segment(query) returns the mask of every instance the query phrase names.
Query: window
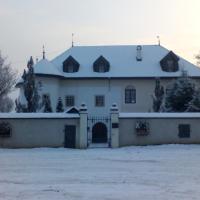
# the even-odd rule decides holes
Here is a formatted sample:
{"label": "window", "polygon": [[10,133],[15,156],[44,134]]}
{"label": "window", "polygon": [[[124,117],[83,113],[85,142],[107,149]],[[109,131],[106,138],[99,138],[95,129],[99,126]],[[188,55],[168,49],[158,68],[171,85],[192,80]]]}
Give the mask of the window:
{"label": "window", "polygon": [[102,64],[100,65],[99,66],[98,72],[99,71],[101,73],[105,72],[105,68],[107,68]]}
{"label": "window", "polygon": [[73,73],[78,72],[80,64],[71,56],[69,56],[63,63],[63,72],[68,73]]}
{"label": "window", "polygon": [[71,64],[69,65],[68,66],[67,72],[69,73],[73,73],[74,71],[74,66]]}
{"label": "window", "polygon": [[97,95],[99,96],[95,96],[95,106],[98,107],[104,107],[105,103],[105,99],[103,95]]}
{"label": "window", "polygon": [[171,51],[160,61],[160,64],[163,71],[168,72],[177,72],[179,69],[179,57]]}
{"label": "window", "polygon": [[11,137],[11,127],[9,123],[3,122],[1,123],[0,124],[0,137],[5,138]]}
{"label": "window", "polygon": [[71,96],[66,96],[65,99],[65,104],[67,107],[71,107],[75,105],[75,100],[74,96],[70,95]]}
{"label": "window", "polygon": [[108,72],[110,68],[110,63],[102,56],[100,56],[93,64],[93,68],[94,72],[103,73]]}
{"label": "window", "polygon": [[149,125],[149,123],[145,121],[138,121],[137,120],[136,125],[135,127],[137,136],[145,136],[149,135],[150,130]]}
{"label": "window", "polygon": [[132,104],[136,103],[136,91],[134,87],[132,86],[128,86],[127,88],[126,86],[125,93],[125,104]]}
{"label": "window", "polygon": [[178,126],[179,131],[179,135],[177,135],[181,138],[190,138],[190,124],[179,124],[179,128]]}

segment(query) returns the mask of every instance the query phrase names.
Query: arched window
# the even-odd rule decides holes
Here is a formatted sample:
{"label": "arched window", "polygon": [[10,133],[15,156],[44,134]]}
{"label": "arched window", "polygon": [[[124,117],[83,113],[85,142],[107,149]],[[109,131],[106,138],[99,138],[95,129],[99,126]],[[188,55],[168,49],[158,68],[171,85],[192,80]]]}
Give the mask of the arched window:
{"label": "arched window", "polygon": [[125,104],[135,104],[136,102],[136,89],[132,86],[127,86],[125,89]]}

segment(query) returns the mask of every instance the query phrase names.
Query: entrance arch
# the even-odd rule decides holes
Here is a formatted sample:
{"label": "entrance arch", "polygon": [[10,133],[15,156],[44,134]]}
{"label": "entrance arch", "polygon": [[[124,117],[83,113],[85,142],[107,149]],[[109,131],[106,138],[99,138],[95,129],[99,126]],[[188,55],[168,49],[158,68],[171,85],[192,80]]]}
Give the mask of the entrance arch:
{"label": "entrance arch", "polygon": [[101,122],[100,122],[98,123],[97,123],[93,126],[92,131],[92,143],[107,143],[107,128],[105,124]]}

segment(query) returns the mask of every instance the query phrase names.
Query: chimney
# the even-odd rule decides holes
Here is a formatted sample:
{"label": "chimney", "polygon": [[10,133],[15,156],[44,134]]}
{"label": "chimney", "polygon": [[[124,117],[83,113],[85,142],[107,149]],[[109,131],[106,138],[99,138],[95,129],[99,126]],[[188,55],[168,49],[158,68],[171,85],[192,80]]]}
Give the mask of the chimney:
{"label": "chimney", "polygon": [[137,49],[136,57],[137,62],[138,61],[142,61],[142,46],[140,45],[138,45],[136,51]]}

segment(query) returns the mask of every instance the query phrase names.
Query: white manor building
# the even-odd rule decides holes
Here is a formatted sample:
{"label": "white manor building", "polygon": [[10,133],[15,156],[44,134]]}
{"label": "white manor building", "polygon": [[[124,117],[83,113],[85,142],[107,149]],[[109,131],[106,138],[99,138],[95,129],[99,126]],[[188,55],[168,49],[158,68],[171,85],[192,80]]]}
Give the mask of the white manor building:
{"label": "white manor building", "polygon": [[[49,97],[51,101],[51,105],[54,113],[18,113],[0,116],[0,126],[3,131],[0,131],[0,147],[10,147],[14,148],[25,147],[62,147],[85,148],[90,147],[94,144],[101,143],[113,148],[122,146],[137,145],[160,144],[180,143],[189,144],[200,144],[200,136],[199,129],[200,113],[153,113],[153,101],[152,97],[155,87],[156,78],[159,78],[162,85],[166,91],[170,82],[181,75],[184,70],[199,83],[200,79],[200,69],[174,53],[159,45],[128,45],[124,46],[77,46],[69,49],[49,62],[43,53],[43,59],[33,65],[36,79],[36,83],[39,87],[40,96],[44,98]],[[58,98],[62,98],[63,103],[66,111],[63,113],[56,113]],[[20,89],[19,102],[26,104],[25,100],[22,81],[17,84]]]}
{"label": "white manor building", "polygon": [[[49,62],[45,57],[34,65],[34,71],[36,75],[36,82],[39,83],[41,96],[49,96],[51,100],[51,104],[54,112],[56,112],[56,108],[59,96],[61,97],[66,110],[72,107],[78,107],[84,102],[87,106],[89,115],[101,116],[105,116],[109,115],[109,111],[112,104],[116,103],[120,112],[152,112],[152,108],[153,102],[152,97],[155,87],[155,79],[160,78],[162,85],[166,88],[167,84],[173,79],[181,75],[181,70],[186,70],[190,76],[198,80],[200,77],[200,68],[194,65],[163,47],[159,45],[123,45],[119,46],[76,46],[69,49]],[[16,85],[20,88],[20,93],[19,102],[25,102],[22,85],[20,82]]]}

